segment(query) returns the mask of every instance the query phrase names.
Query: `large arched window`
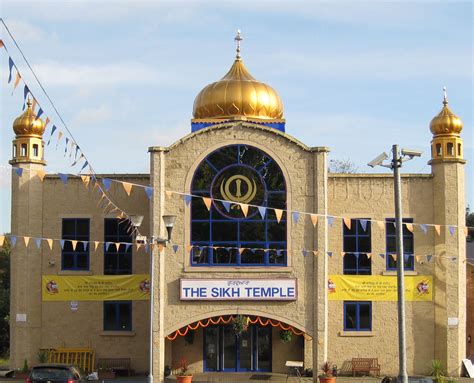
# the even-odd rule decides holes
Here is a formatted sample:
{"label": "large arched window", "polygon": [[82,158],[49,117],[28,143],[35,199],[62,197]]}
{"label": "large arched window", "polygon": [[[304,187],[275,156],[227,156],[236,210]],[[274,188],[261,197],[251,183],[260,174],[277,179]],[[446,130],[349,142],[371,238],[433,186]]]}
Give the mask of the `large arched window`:
{"label": "large arched window", "polygon": [[[268,210],[264,208],[286,209],[286,185],[281,169],[273,159],[261,150],[248,145],[232,145],[218,149],[207,156],[199,165],[194,175],[190,192],[194,195],[213,198],[213,202],[209,211],[201,198],[193,198],[191,208],[191,243],[193,247],[191,254],[191,264],[195,266],[254,266],[258,265],[273,266],[287,266],[286,212],[278,223],[273,209]],[[249,207],[247,217],[243,213],[239,204],[222,203],[218,200],[238,202],[263,207]]]}

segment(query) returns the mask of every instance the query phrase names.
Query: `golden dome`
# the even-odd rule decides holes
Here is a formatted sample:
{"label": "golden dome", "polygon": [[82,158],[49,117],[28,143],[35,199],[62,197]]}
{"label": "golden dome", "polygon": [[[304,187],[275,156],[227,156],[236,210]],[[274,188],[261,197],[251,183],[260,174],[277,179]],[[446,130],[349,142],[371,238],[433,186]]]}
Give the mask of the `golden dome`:
{"label": "golden dome", "polygon": [[44,121],[40,118],[36,119],[36,115],[31,107],[32,103],[28,100],[27,104],[27,108],[25,112],[15,119],[13,125],[13,130],[17,136],[35,136],[42,137],[45,130],[45,125]]}
{"label": "golden dome", "polygon": [[444,105],[442,109],[438,115],[433,118],[430,124],[430,129],[433,135],[458,134],[459,135],[463,127],[463,124],[460,118],[453,113],[448,106],[448,103],[446,93],[445,94],[443,104]]}

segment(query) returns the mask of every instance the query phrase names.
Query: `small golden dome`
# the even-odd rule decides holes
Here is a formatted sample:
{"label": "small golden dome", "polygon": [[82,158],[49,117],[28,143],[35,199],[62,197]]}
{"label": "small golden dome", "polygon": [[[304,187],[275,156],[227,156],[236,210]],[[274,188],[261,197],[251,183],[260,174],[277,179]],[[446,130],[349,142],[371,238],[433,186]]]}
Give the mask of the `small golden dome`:
{"label": "small golden dome", "polygon": [[447,99],[446,90],[444,89],[445,92],[443,104],[444,105],[442,109],[438,115],[433,118],[430,124],[430,129],[433,135],[458,134],[459,135],[463,127],[463,124],[460,118],[455,115],[449,108]]}
{"label": "small golden dome", "polygon": [[44,121],[40,118],[36,119],[36,115],[31,107],[32,103],[28,100],[27,104],[27,108],[25,112],[15,119],[13,125],[13,130],[17,136],[35,136],[42,137],[45,130],[45,125]]}

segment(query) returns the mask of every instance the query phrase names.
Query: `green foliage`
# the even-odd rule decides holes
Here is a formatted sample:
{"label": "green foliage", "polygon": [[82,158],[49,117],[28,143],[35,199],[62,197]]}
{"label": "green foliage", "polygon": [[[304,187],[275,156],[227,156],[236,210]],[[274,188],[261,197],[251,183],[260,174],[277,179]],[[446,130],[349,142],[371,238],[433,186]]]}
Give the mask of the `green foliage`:
{"label": "green foliage", "polygon": [[280,333],[280,339],[283,343],[287,343],[291,342],[292,338],[292,332],[289,330],[281,330]]}
{"label": "green foliage", "polygon": [[48,352],[45,350],[39,350],[39,352],[37,354],[38,359],[39,363],[46,363],[48,360]]}
{"label": "green foliage", "polygon": [[454,377],[450,377],[447,379],[447,383],[457,383],[457,381]]}
{"label": "green foliage", "polygon": [[440,360],[436,359],[435,358],[432,362],[430,375],[433,376],[438,383],[443,383],[445,382],[446,374],[442,364]]}
{"label": "green foliage", "polygon": [[474,228],[474,212],[470,212],[470,208],[468,206],[466,209],[466,226],[469,227],[468,232],[467,241],[473,241],[474,239],[474,229],[470,229],[473,228]]}
{"label": "green foliage", "polygon": [[317,377],[324,378],[328,378],[333,377],[331,363],[328,361],[325,361],[321,367],[321,369],[322,373]]}
{"label": "green foliage", "polygon": [[10,300],[10,262],[11,246],[7,236],[4,243],[4,247],[0,247],[0,357],[7,357],[9,350],[9,322]]}
{"label": "green foliage", "polygon": [[237,335],[239,335],[248,330],[248,317],[240,315],[238,315],[232,319],[232,327],[234,331]]}
{"label": "green foliage", "polygon": [[29,368],[27,359],[24,359],[24,363],[22,368],[21,371],[22,372],[26,373],[29,372]]}

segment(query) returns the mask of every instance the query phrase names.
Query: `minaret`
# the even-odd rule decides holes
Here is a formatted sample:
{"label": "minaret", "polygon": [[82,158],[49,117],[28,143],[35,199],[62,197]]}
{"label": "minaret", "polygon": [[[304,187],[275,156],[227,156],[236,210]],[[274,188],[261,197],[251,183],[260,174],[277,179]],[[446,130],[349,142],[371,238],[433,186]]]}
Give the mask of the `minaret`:
{"label": "minaret", "polygon": [[44,145],[42,138],[45,128],[45,123],[37,117],[29,100],[25,112],[15,119],[13,127],[16,136],[13,141],[12,167],[12,187],[11,232],[12,236],[17,236],[16,246],[12,248],[11,265],[10,348],[10,368],[21,368],[26,358],[29,366],[37,362],[37,354],[41,344],[41,282],[42,264],[41,260],[42,250],[38,249],[33,239],[26,245],[23,237],[42,238],[43,208],[43,181],[45,162],[43,157]]}
{"label": "minaret", "polygon": [[432,119],[430,126],[433,137],[431,144],[432,148],[432,158],[429,163],[432,167],[433,181],[433,223],[442,226],[440,235],[434,234],[434,258],[435,262],[434,269],[435,341],[434,359],[440,359],[447,370],[448,376],[459,376],[462,360],[465,356],[466,330],[466,266],[464,262],[466,254],[466,240],[463,228],[465,224],[465,188],[464,173],[463,144],[460,134],[463,127],[462,121],[450,110],[445,88],[443,106],[439,114]]}

